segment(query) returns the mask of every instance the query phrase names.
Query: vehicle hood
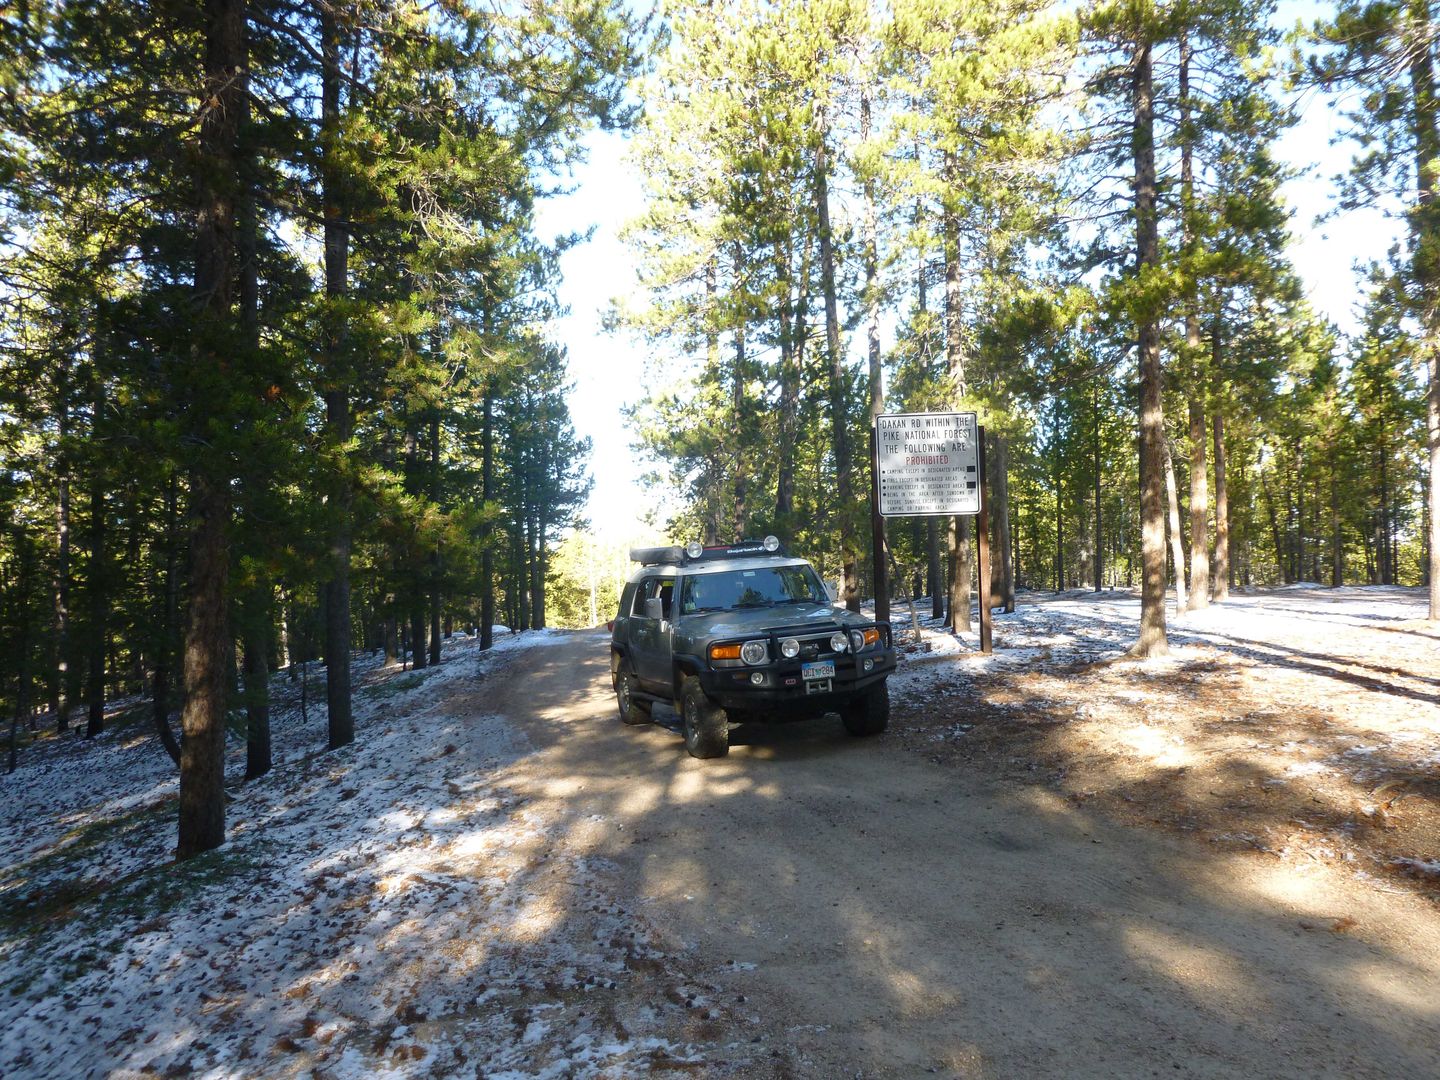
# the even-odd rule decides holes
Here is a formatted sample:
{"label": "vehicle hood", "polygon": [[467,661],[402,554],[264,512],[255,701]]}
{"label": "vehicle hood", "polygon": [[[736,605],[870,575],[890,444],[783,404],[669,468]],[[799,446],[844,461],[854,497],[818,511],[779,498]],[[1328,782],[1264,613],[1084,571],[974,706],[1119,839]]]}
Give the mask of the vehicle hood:
{"label": "vehicle hood", "polygon": [[788,604],[772,607],[750,608],[724,612],[701,613],[682,617],[681,624],[685,631],[696,636],[720,638],[765,633],[776,627],[800,627],[810,624],[820,627],[835,624],[847,626],[867,625],[870,620],[859,614],[828,605]]}

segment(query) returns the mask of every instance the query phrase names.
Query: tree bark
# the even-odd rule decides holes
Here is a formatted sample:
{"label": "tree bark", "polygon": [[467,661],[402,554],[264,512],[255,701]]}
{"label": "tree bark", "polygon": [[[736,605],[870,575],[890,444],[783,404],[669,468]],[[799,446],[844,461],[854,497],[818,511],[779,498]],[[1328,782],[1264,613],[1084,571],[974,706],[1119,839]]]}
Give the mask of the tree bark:
{"label": "tree bark", "polygon": [[1223,415],[1217,408],[1213,417],[1214,463],[1216,497],[1215,530],[1214,600],[1220,603],[1228,599],[1231,572],[1229,507],[1226,470],[1227,464]]}
{"label": "tree bark", "polygon": [[835,259],[829,207],[828,144],[828,126],[822,109],[818,120],[820,135],[817,142],[815,168],[815,195],[822,288],[826,322],[826,340],[832,424],[831,446],[836,468],[836,493],[842,564],[842,593],[846,608],[852,611],[860,610],[859,566],[848,421],[847,381],[841,345],[835,272]]}
{"label": "tree bark", "polygon": [[[230,639],[228,619],[229,532],[232,510],[225,466],[209,454],[202,454],[194,471],[191,490],[195,523],[191,545],[190,604],[184,648],[185,702],[181,720],[185,738],[181,748],[178,858],[185,859],[224,843],[224,746]],[[229,365],[224,342],[237,339],[231,294],[234,271],[235,190],[238,186],[238,123],[245,86],[245,0],[207,0],[202,101],[197,152],[197,247],[195,293],[200,311],[196,329],[198,346],[192,364],[221,370]],[[192,431],[202,438],[220,403],[209,400],[202,391],[185,404]]]}
{"label": "tree bark", "polygon": [[481,571],[480,650],[489,650],[493,645],[493,626],[495,610],[494,528],[491,518],[495,493],[494,460],[494,376],[487,376],[484,390],[482,430],[482,498],[486,512],[486,523],[483,528]]}
{"label": "tree bark", "polygon": [[991,563],[995,570],[995,583],[992,595],[998,599],[1006,613],[1013,613],[1016,607],[1014,566],[1012,555],[1012,536],[1008,485],[1009,469],[1008,435],[996,434],[991,436],[993,447],[990,462],[993,475],[990,504],[994,526],[995,550]]}
{"label": "tree bark", "polygon": [[341,150],[340,134],[341,40],[334,5],[328,0],[315,0],[321,35],[321,131],[324,275],[327,304],[324,333],[325,425],[330,451],[337,456],[329,492],[334,523],[329,541],[329,579],[325,585],[325,651],[329,749],[334,749],[354,741],[350,675],[351,620],[350,585],[351,535],[351,489],[343,462],[351,428],[348,388],[351,375],[348,368],[345,318],[341,306],[348,293],[348,260],[349,228],[344,204],[342,167],[336,162]]}
{"label": "tree bark", "polygon": [[[747,361],[745,328],[743,322],[733,328],[734,365],[731,382],[733,423],[732,441],[733,495],[732,520],[732,540],[737,542],[745,538],[748,528],[748,491],[745,462],[744,419],[748,414],[747,393],[749,366]],[[735,287],[737,291],[742,288],[743,255],[737,244],[734,251]],[[712,262],[710,283],[714,281],[714,270]]]}
{"label": "tree bark", "polygon": [[69,357],[62,357],[56,371],[58,440],[56,453],[57,485],[56,523],[57,529],[57,557],[54,584],[54,606],[56,635],[55,714],[57,732],[63,733],[68,730],[71,698],[69,603],[71,570],[71,511],[69,429]]}
{"label": "tree bark", "polygon": [[[86,739],[93,738],[104,732],[104,709],[105,705],[109,598],[109,576],[106,559],[106,496],[103,465],[97,459],[92,465],[88,530],[89,536],[88,638]],[[105,406],[104,373],[94,369],[92,439],[99,451]],[[97,316],[95,332],[96,352],[100,350],[103,331]]]}
{"label": "tree bark", "polygon": [[1428,0],[1407,0],[1408,12],[1415,29],[1409,44],[1409,70],[1413,99],[1413,129],[1416,145],[1417,202],[1412,215],[1412,228],[1416,235],[1414,269],[1421,287],[1423,336],[1422,349],[1428,375],[1426,415],[1428,469],[1427,512],[1427,537],[1428,620],[1440,622],[1440,202],[1436,189],[1440,167],[1440,101],[1437,97],[1433,48],[1434,28]]}
{"label": "tree bark", "polygon": [[1203,609],[1209,605],[1210,574],[1209,559],[1207,463],[1206,459],[1207,427],[1201,402],[1193,395],[1189,402],[1189,433],[1191,454],[1190,497],[1191,538],[1190,553],[1191,562],[1189,610]]}
{"label": "tree bark", "polygon": [[[961,408],[968,391],[968,359],[964,350],[963,317],[959,253],[959,220],[953,205],[953,195],[948,193],[943,202],[942,222],[945,287],[945,339],[947,366],[955,408]],[[971,580],[969,549],[969,517],[955,517],[948,526],[949,588],[948,623],[956,633],[971,630],[970,609]],[[943,172],[949,188],[959,183],[954,153],[946,153]]]}
{"label": "tree bark", "polygon": [[1169,441],[1168,437],[1163,439],[1165,484],[1166,489],[1170,554],[1174,567],[1176,602],[1176,612],[1183,612],[1187,606],[1185,553],[1183,549],[1177,487]]}
{"label": "tree bark", "polygon": [[[1142,658],[1163,655],[1168,651],[1165,604],[1165,554],[1164,461],[1166,457],[1158,316],[1149,310],[1141,315],[1138,330],[1140,390],[1140,467],[1142,536],[1142,568],[1140,633],[1131,653]],[[1132,144],[1135,174],[1134,190],[1137,272],[1142,278],[1159,264],[1159,255],[1154,146],[1154,105],[1151,43],[1140,39],[1135,46],[1132,83],[1134,116]]]}
{"label": "tree bark", "polygon": [[942,584],[940,538],[940,519],[932,516],[925,519],[927,560],[926,567],[926,586],[931,598],[931,618],[941,618],[945,613],[945,591]]}
{"label": "tree bark", "polygon": [[1104,559],[1103,544],[1101,487],[1102,483],[1101,428],[1098,380],[1092,392],[1092,411],[1093,429],[1092,448],[1094,483],[1094,546],[1095,552],[1093,590],[1098,593],[1102,591]]}
{"label": "tree bark", "polygon": [[169,723],[170,704],[169,697],[175,654],[175,638],[178,619],[178,599],[179,591],[176,546],[178,482],[173,474],[166,487],[163,543],[165,564],[163,588],[160,592],[159,632],[155,652],[155,664],[152,682],[152,721],[162,746],[177,767],[180,763],[180,749]]}

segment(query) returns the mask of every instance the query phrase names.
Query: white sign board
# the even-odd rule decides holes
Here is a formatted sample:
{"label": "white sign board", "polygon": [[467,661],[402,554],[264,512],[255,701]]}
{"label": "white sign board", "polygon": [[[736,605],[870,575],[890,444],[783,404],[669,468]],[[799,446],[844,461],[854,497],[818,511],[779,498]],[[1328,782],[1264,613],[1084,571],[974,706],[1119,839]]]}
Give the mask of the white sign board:
{"label": "white sign board", "polygon": [[875,419],[876,479],[879,497],[879,511],[882,516],[978,515],[980,507],[978,432],[976,413],[947,413],[881,414]]}

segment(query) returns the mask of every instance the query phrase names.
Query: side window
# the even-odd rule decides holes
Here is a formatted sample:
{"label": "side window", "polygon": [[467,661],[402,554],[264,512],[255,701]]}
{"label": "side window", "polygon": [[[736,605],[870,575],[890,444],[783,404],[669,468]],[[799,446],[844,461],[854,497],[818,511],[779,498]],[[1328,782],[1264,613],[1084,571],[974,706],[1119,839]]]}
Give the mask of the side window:
{"label": "side window", "polygon": [[654,578],[643,580],[634,587],[633,602],[631,615],[644,617],[644,601],[650,595],[655,582]]}
{"label": "side window", "polygon": [[668,621],[672,618],[672,603],[675,583],[674,579],[664,579],[657,582],[658,590],[656,594],[662,601],[664,619]]}
{"label": "side window", "polygon": [[619,616],[624,616],[631,613],[633,609],[634,595],[638,590],[636,584],[625,584],[618,610]]}

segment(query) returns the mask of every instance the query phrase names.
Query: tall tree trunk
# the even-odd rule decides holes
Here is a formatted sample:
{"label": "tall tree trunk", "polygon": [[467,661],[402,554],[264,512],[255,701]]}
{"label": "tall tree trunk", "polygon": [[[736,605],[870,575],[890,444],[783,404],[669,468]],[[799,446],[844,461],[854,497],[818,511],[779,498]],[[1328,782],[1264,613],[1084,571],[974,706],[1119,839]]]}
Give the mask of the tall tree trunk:
{"label": "tall tree trunk", "polygon": [[991,435],[992,447],[989,462],[993,474],[990,501],[994,531],[995,551],[992,559],[993,573],[993,595],[1000,603],[1006,613],[1014,612],[1016,604],[1009,492],[1008,487],[1009,465],[1009,436],[1002,434]]}
{"label": "tall tree trunk", "polygon": [[[1141,314],[1138,329],[1138,349],[1140,384],[1140,468],[1142,535],[1142,587],[1139,637],[1131,653],[1141,657],[1159,656],[1168,651],[1165,604],[1165,550],[1164,463],[1166,456],[1160,358],[1160,330],[1157,313],[1147,310]],[[1137,275],[1143,276],[1159,265],[1159,254],[1154,145],[1154,102],[1151,43],[1146,39],[1136,43],[1133,68],[1133,98],[1134,120],[1132,142],[1135,174],[1134,197],[1136,232]]]}
{"label": "tall tree trunk", "polygon": [[1207,430],[1203,407],[1198,397],[1192,396],[1189,401],[1189,433],[1191,454],[1190,485],[1191,564],[1189,610],[1197,610],[1209,606],[1210,571],[1209,562],[1207,458],[1206,450]]}
{"label": "tall tree trunk", "polygon": [[179,590],[176,547],[178,484],[177,477],[172,474],[166,487],[163,531],[164,569],[164,586],[158,590],[160,602],[158,641],[155,648],[155,664],[152,682],[152,721],[161,744],[177,767],[180,763],[180,749],[169,723],[171,682],[174,663],[179,604]]}
{"label": "tall tree trunk", "polygon": [[1103,544],[1101,488],[1102,483],[1101,422],[1098,379],[1092,390],[1092,412],[1093,430],[1092,448],[1094,483],[1093,499],[1094,503],[1094,547],[1095,551],[1093,591],[1102,592],[1104,563]]}
{"label": "tall tree trunk", "polygon": [[[943,202],[942,222],[945,287],[945,340],[947,367],[955,408],[961,408],[968,393],[968,358],[965,354],[960,270],[959,223],[953,204],[953,191],[959,180],[954,152],[946,152],[944,174],[949,191]],[[970,517],[955,517],[948,527],[949,585],[948,623],[955,632],[970,631],[970,598],[971,582],[969,548]]]}
{"label": "tall tree trunk", "polygon": [[[442,621],[443,607],[441,585],[443,565],[443,555],[438,543],[431,556],[430,624],[429,663],[437,666],[442,660]],[[438,410],[432,410],[429,427],[431,483],[430,497],[433,504],[439,505],[443,495],[440,462],[440,422]]]}
{"label": "tall tree trunk", "polygon": [[[878,235],[874,179],[868,172],[863,182],[864,212],[864,297],[867,319],[867,342],[869,405],[868,413],[872,424],[883,409],[884,390],[880,335],[880,298]],[[861,143],[867,143],[870,137],[871,105],[869,93],[862,91],[860,106]]]}
{"label": "tall tree trunk", "polygon": [[69,728],[71,669],[69,611],[71,576],[71,509],[69,429],[69,357],[62,357],[56,371],[58,441],[56,454],[57,482],[56,524],[57,530],[57,554],[54,584],[54,604],[56,639],[56,660],[54,704],[57,731],[64,734]]}
{"label": "tall tree trunk", "polygon": [[1380,494],[1379,509],[1379,525],[1380,531],[1377,543],[1379,553],[1380,585],[1394,585],[1394,569],[1391,559],[1391,546],[1390,539],[1392,530],[1390,500],[1391,496],[1388,475],[1388,448],[1385,443],[1382,424],[1382,440],[1378,449]]}
{"label": "tall tree trunk", "polygon": [[[214,455],[203,454],[194,471],[191,491],[195,522],[191,546],[190,603],[184,650],[185,703],[182,715],[180,798],[177,854],[182,860],[218,846],[224,841],[224,750],[227,680],[231,636],[228,621],[229,532],[232,513],[228,474]],[[223,371],[230,363],[223,344],[236,338],[231,291],[234,272],[235,191],[238,186],[238,124],[246,83],[246,17],[244,0],[207,0],[205,7],[205,47],[201,113],[196,153],[197,205],[197,248],[195,294],[200,310],[196,325],[198,347],[191,363]],[[196,434],[205,434],[221,403],[198,391],[187,404],[187,418]],[[208,375],[191,381],[196,386],[209,382]]]}
{"label": "tall tree trunk", "polygon": [[329,484],[334,523],[329,542],[329,578],[325,585],[325,651],[329,749],[334,749],[354,741],[350,675],[351,620],[350,585],[351,536],[351,491],[343,460],[343,448],[352,434],[348,389],[351,377],[347,354],[347,331],[342,305],[348,293],[349,224],[343,196],[343,169],[338,160],[342,152],[340,126],[341,44],[335,6],[328,0],[315,0],[321,35],[321,139],[323,198],[323,238],[326,308],[324,336],[325,424],[330,450],[341,459]]}
{"label": "tall tree trunk", "polygon": [[[257,560],[256,577],[248,586],[242,605],[243,690],[246,712],[246,780],[259,778],[272,768],[272,745],[269,702],[269,660],[273,598],[273,588],[262,560]],[[260,347],[259,294],[259,260],[260,223],[257,202],[257,178],[252,167],[256,154],[248,94],[242,99],[238,134],[241,150],[241,185],[237,208],[237,255],[239,262],[239,319],[249,363],[257,361]]]}
{"label": "tall tree trunk", "polygon": [[832,450],[836,471],[836,491],[843,577],[842,593],[846,608],[857,612],[860,608],[859,561],[853,495],[853,484],[848,423],[847,379],[841,345],[833,242],[829,206],[828,157],[828,126],[822,109],[818,119],[820,134],[817,144],[815,167],[815,195],[822,288],[826,322],[826,340],[832,426]]}
{"label": "tall tree trunk", "polygon": [[1331,556],[1331,586],[1338,589],[1343,583],[1342,517],[1340,503],[1340,470],[1338,444],[1337,440],[1331,443],[1329,455],[1330,476],[1329,497],[1330,506]]}
{"label": "tall tree trunk", "polygon": [[15,611],[11,620],[15,628],[15,661],[17,682],[15,708],[11,718],[7,773],[15,773],[18,748],[17,734],[20,723],[29,721],[31,710],[31,695],[30,582],[33,560],[31,539],[23,528],[15,527],[14,542],[19,562],[15,590]]}
{"label": "tall tree trunk", "polygon": [[926,541],[926,587],[931,599],[931,618],[940,618],[945,614],[945,591],[943,587],[940,536],[940,519],[932,516],[925,519]]}
{"label": "tall tree trunk", "polygon": [[780,399],[777,419],[778,433],[777,453],[776,528],[787,534],[793,530],[794,462],[798,439],[797,428],[802,368],[804,361],[805,310],[808,300],[806,284],[810,273],[810,250],[808,237],[802,237],[798,294],[791,308],[790,284],[792,251],[779,239],[774,244],[776,272],[783,284],[780,317]]}
{"label": "tall tree trunk", "polygon": [[1408,47],[1413,109],[1412,125],[1416,146],[1417,202],[1412,214],[1412,229],[1415,234],[1414,272],[1421,286],[1423,335],[1422,350],[1428,376],[1426,418],[1428,469],[1426,544],[1428,551],[1425,576],[1428,580],[1428,620],[1440,622],[1440,202],[1436,189],[1440,171],[1440,97],[1437,93],[1433,47],[1435,28],[1428,0],[1407,0],[1408,13],[1415,29]]}
{"label": "tall tree trunk", "polygon": [[[106,553],[106,496],[103,467],[97,459],[92,466],[88,530],[90,577],[87,593],[88,603],[87,721],[85,735],[87,739],[103,733],[106,687],[107,643],[107,615],[110,605],[108,593],[110,576],[107,570]],[[103,372],[94,370],[92,438],[99,450],[105,405]],[[103,332],[97,317],[95,350],[100,351]]]}
{"label": "tall tree trunk", "polygon": [[489,650],[493,645],[493,627],[495,608],[494,526],[490,518],[495,509],[492,505],[495,495],[494,458],[494,376],[487,376],[484,389],[482,429],[482,498],[486,511],[486,521],[482,534],[480,634],[480,650]]}
{"label": "tall tree trunk", "polygon": [[1057,441],[1052,467],[1052,474],[1055,491],[1055,592],[1063,592],[1065,588],[1065,574],[1063,512],[1063,479],[1061,473],[1061,465],[1060,450]]}
{"label": "tall tree trunk", "polygon": [[[731,382],[733,425],[732,440],[733,496],[732,519],[732,539],[737,542],[745,538],[748,530],[749,515],[744,428],[749,411],[747,397],[749,366],[747,361],[745,327],[742,321],[733,328],[734,366]],[[734,250],[735,289],[741,289],[744,259],[738,243]],[[714,267],[712,262],[710,283],[714,281]]]}
{"label": "tall tree trunk", "polygon": [[1213,418],[1214,465],[1216,494],[1215,535],[1214,600],[1220,602],[1227,600],[1232,572],[1230,553],[1230,530],[1228,492],[1226,471],[1227,465],[1223,413],[1216,408]]}
{"label": "tall tree trunk", "polygon": [[953,516],[946,519],[948,526],[949,569],[948,624],[954,633],[969,632],[972,628],[970,610],[972,566],[970,557],[969,534],[969,517]]}
{"label": "tall tree trunk", "polygon": [[1186,565],[1182,541],[1181,520],[1179,511],[1177,485],[1169,441],[1166,437],[1163,441],[1164,451],[1164,470],[1167,504],[1170,553],[1174,566],[1176,601],[1176,612],[1183,612],[1187,606],[1186,583]]}
{"label": "tall tree trunk", "polygon": [[[1184,321],[1191,463],[1190,474],[1190,585],[1188,608],[1192,611],[1207,607],[1210,601],[1208,519],[1208,501],[1206,455],[1207,434],[1201,397],[1202,389],[1201,352],[1196,275],[1197,267],[1187,267]],[[1180,109],[1182,242],[1187,256],[1193,259],[1197,253],[1194,223],[1193,164],[1194,131],[1191,122],[1192,102],[1190,88],[1191,47],[1187,28],[1182,26],[1179,47],[1179,87]]]}
{"label": "tall tree trunk", "polygon": [[1278,522],[1278,517],[1270,487],[1264,470],[1259,470],[1259,476],[1262,494],[1266,509],[1276,555],[1277,573],[1284,579],[1287,572],[1285,557],[1285,543]]}

